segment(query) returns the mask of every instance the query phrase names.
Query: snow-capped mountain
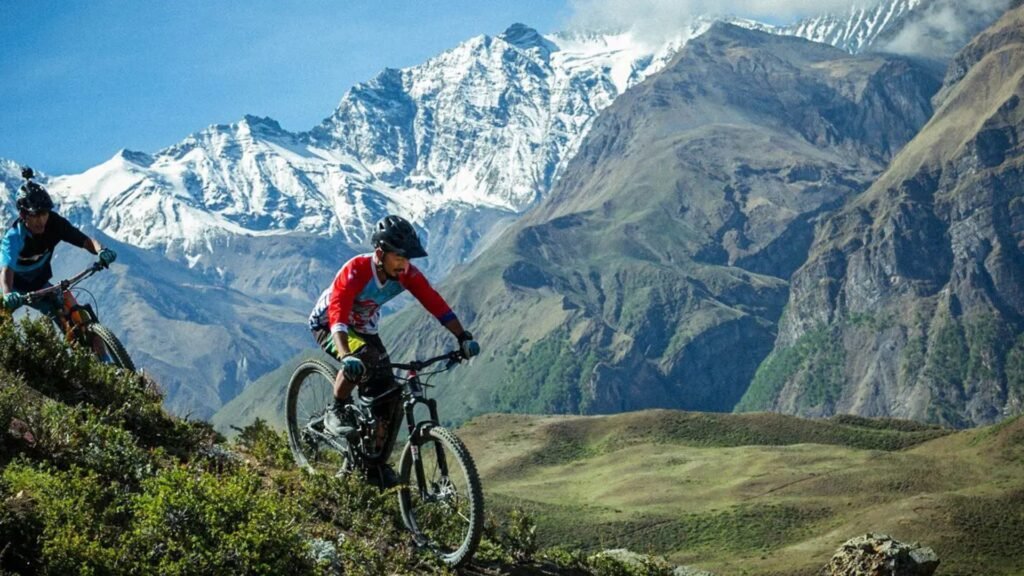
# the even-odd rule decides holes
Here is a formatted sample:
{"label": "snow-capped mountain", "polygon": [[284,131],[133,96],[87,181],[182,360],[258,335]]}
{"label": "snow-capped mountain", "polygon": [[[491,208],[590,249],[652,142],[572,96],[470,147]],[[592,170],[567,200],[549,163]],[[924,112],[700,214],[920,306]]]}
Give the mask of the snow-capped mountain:
{"label": "snow-capped mountain", "polygon": [[[94,225],[115,239],[142,247],[162,249],[195,263],[208,255],[211,238],[303,232],[363,244],[373,221],[389,211],[405,214],[417,223],[434,244],[458,251],[433,267],[442,271],[468,256],[470,246],[489,231],[472,221],[495,222],[523,211],[544,195],[579,145],[594,117],[621,93],[661,69],[687,40],[703,32],[712,20],[704,17],[654,48],[628,32],[613,34],[562,33],[546,35],[519,23],[496,36],[480,35],[415,67],[388,70],[346,92],[335,112],[310,131],[291,134],[271,119],[247,116],[235,124],[212,126],[152,155],[123,151],[110,160],[80,175],[58,178],[50,184],[66,203],[89,208]],[[871,8],[852,8],[848,14],[823,16],[780,27],[731,18],[732,23],[835,45],[851,52],[861,52],[901,28],[910,14],[949,3],[945,0],[887,0]],[[450,230],[450,224],[461,215],[468,229]],[[453,233],[463,236],[457,243],[441,237]]]}
{"label": "snow-capped mountain", "polygon": [[893,26],[899,26],[900,22],[912,11],[922,4],[922,0],[889,0],[870,7],[852,5],[847,14],[830,14],[804,19],[790,26],[780,27],[773,31],[780,34],[802,37],[816,42],[830,44],[855,54],[865,51],[873,47],[880,37],[892,31]]}
{"label": "snow-capped mountain", "polygon": [[[304,232],[357,244],[363,243],[374,221],[389,211],[404,214],[419,224],[434,241],[458,214],[484,212],[487,217],[465,219],[472,240],[487,231],[472,222],[491,225],[498,215],[513,215],[532,205],[550,186],[562,163],[573,154],[595,115],[626,89],[658,70],[687,38],[701,32],[703,23],[683,32],[678,39],[652,51],[627,33],[615,35],[560,34],[547,36],[518,23],[499,36],[479,36],[418,66],[401,70],[389,69],[346,93],[335,112],[311,131],[296,134],[284,130],[271,119],[248,116],[236,124],[212,126],[154,155],[126,151],[81,174],[52,179],[51,190],[75,209],[87,208],[96,227],[120,241],[142,247],[160,249],[196,264],[209,255],[217,238]],[[465,257],[475,242],[466,243],[450,264]]]}
{"label": "snow-capped mountain", "polygon": [[[629,32],[613,34],[562,33],[546,35],[519,23],[497,36],[480,35],[415,67],[388,70],[348,91],[333,114],[306,133],[289,133],[271,119],[247,116],[235,124],[212,126],[152,155],[126,151],[84,173],[53,180],[54,191],[68,203],[90,209],[93,224],[115,239],[142,247],[161,249],[192,264],[211,259],[211,246],[218,238],[304,232],[361,245],[375,220],[389,211],[405,214],[418,224],[434,245],[445,249],[429,263],[434,272],[443,272],[466,257],[495,224],[524,211],[544,195],[578,147],[595,116],[625,90],[661,69],[687,40],[705,31],[712,19],[698,19],[674,38],[652,47]],[[782,28],[733,19],[733,23],[836,45],[854,53],[863,50],[928,0],[889,0],[869,9],[854,8],[847,15],[825,15]]]}

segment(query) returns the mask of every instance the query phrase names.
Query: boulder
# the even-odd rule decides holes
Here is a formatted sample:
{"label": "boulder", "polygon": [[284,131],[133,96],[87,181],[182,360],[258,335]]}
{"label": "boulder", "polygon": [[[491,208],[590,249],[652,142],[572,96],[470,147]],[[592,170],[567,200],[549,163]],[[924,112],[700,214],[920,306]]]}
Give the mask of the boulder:
{"label": "boulder", "polygon": [[922,547],[918,544],[906,544],[893,539],[889,535],[869,533],[849,540],[840,547],[827,565],[819,572],[820,576],[929,576],[934,573],[939,563],[937,555],[929,548]]}

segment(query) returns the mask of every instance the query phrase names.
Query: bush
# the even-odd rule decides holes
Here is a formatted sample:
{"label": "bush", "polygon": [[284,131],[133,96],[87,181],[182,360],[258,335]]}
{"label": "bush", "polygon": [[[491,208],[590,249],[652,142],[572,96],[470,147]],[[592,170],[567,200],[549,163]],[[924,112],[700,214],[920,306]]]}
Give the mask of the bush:
{"label": "bush", "polygon": [[496,552],[500,551],[500,558],[511,563],[531,562],[538,549],[536,530],[536,522],[527,512],[520,508],[513,508],[503,517],[499,519],[489,514],[485,527],[485,537],[490,547]]}
{"label": "bush", "polygon": [[260,477],[246,471],[220,476],[182,466],[165,470],[144,482],[143,492],[133,497],[128,506],[131,520],[120,548],[137,561],[140,569],[162,574],[310,574],[315,570],[300,526],[301,512],[292,500],[262,489]]}
{"label": "bush", "polygon": [[5,512],[0,520],[0,533],[12,542],[14,554],[3,560],[3,567],[19,573],[80,574],[109,574],[118,572],[118,555],[115,548],[123,496],[116,485],[110,485],[98,474],[75,467],[63,472],[47,467],[35,468],[24,461],[8,465],[3,474],[3,484],[8,495],[5,501]]}
{"label": "bush", "polygon": [[235,439],[236,445],[244,452],[254,457],[263,465],[283,469],[293,466],[293,459],[284,433],[276,431],[272,428],[261,418],[257,418],[253,423],[240,430],[239,434]]}
{"label": "bush", "polygon": [[104,476],[108,481],[135,483],[152,474],[156,467],[155,455],[160,454],[146,451],[139,447],[134,436],[125,430],[105,423],[102,412],[91,406],[70,407],[58,402],[44,401],[37,412],[27,417],[27,424],[34,440],[32,451],[41,459],[45,459],[63,468],[76,466]]}

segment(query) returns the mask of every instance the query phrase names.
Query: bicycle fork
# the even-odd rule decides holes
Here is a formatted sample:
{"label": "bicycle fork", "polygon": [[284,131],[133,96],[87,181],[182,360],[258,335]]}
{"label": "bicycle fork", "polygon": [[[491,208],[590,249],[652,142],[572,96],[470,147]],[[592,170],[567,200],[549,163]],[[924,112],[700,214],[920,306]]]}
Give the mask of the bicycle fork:
{"label": "bicycle fork", "polygon": [[[423,460],[420,450],[420,446],[426,437],[429,430],[433,427],[438,425],[438,414],[435,400],[415,397],[405,402],[404,408],[409,437],[408,441],[413,461],[413,465],[416,472],[417,489],[421,499],[430,500],[432,492],[427,485],[423,464]],[[437,442],[433,443],[436,456],[437,466],[442,478],[447,480],[448,474],[448,469],[443,446]],[[420,403],[427,404],[430,416],[429,420],[417,423],[415,419],[415,406]]]}

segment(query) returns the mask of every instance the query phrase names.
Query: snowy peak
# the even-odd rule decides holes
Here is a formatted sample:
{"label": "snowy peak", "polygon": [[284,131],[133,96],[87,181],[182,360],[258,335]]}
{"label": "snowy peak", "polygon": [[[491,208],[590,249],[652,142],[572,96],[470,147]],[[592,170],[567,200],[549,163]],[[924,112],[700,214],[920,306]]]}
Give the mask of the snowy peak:
{"label": "snowy peak", "polygon": [[522,50],[536,50],[545,55],[550,55],[550,53],[558,50],[558,46],[543,36],[533,28],[521,23],[515,23],[505,30],[499,37],[506,42]]}
{"label": "snowy peak", "polygon": [[616,38],[573,38],[556,35],[546,37],[524,24],[514,24],[499,36],[478,36],[419,65],[401,70],[386,70],[371,81],[354,87],[345,95],[334,114],[305,136],[307,141],[325,149],[342,151],[357,158],[380,182],[442,201],[520,211],[530,206],[550,187],[562,162],[574,152],[591,119],[620,93],[657,69],[652,52],[623,34]]}
{"label": "snowy peak", "polygon": [[779,29],[779,33],[801,37],[817,42],[834,45],[851,53],[859,53],[873,47],[878,39],[920,4],[922,0],[888,0],[869,8],[853,5],[847,14],[831,14],[802,20],[793,25]]}

